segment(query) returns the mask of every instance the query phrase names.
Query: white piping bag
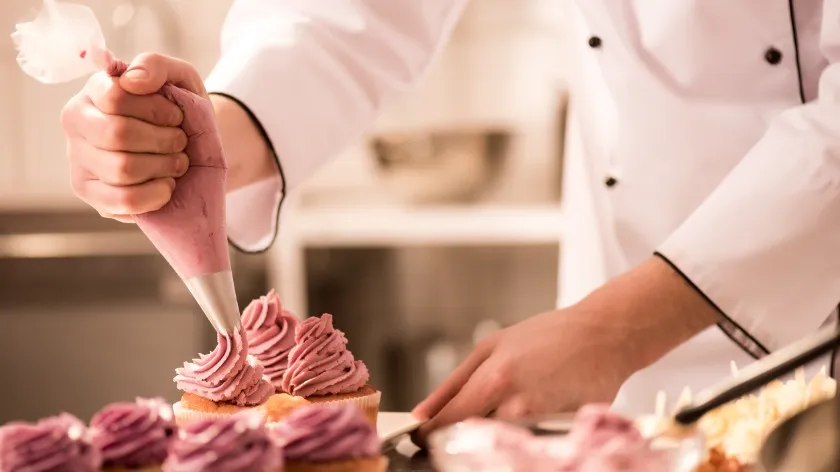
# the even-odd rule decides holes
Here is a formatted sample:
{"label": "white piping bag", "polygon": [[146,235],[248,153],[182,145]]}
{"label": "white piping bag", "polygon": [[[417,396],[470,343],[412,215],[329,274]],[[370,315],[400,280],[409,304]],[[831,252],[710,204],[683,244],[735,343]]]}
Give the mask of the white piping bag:
{"label": "white piping bag", "polygon": [[[230,334],[240,329],[241,321],[233,283],[225,223],[225,184],[227,167],[212,107],[209,101],[186,90],[167,84],[158,92],[175,103],[185,112],[182,127],[189,139],[186,151],[190,161],[190,170],[178,180],[171,200],[160,210],[134,216],[136,223],[184,281],[199,305],[219,333]],[[45,0],[43,8],[32,22],[18,24],[12,37],[19,51],[18,63],[25,73],[45,84],[64,83],[101,71],[118,78],[128,66],[108,51],[100,26],[93,12],[83,5]]]}

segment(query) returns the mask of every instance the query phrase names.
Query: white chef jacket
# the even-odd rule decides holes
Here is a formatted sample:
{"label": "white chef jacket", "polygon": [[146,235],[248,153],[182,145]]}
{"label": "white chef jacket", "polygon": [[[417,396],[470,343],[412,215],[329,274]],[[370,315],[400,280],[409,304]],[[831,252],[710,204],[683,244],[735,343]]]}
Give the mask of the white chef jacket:
{"label": "white chef jacket", "polygon": [[[743,365],[834,321],[840,294],[840,0],[792,0],[786,2],[711,0],[576,0],[580,17],[579,56],[572,91],[571,146],[582,154],[591,183],[590,197],[606,277],[619,275],[655,253],[682,274],[720,312],[724,321],[700,334],[625,382],[615,405],[632,413],[651,410],[656,390],[663,388],[673,399],[685,385],[696,391],[729,374],[731,360]],[[207,90],[237,99],[262,127],[278,159],[280,176],[230,194],[228,217],[232,244],[247,251],[265,250],[276,234],[278,210],[282,197],[368,128],[385,102],[413,84],[444,43],[466,0],[337,0],[316,2],[291,0],[237,0],[222,29],[222,57],[207,80]]]}

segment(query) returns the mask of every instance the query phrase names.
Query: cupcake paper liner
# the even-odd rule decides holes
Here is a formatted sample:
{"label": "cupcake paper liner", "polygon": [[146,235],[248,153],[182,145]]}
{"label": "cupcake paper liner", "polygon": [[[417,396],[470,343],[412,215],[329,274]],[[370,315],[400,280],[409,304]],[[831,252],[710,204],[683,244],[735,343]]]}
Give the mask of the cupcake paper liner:
{"label": "cupcake paper liner", "polygon": [[246,409],[224,413],[198,411],[186,408],[179,401],[172,405],[175,421],[177,425],[182,425],[196,420],[205,419],[215,419],[227,417],[246,410]]}
{"label": "cupcake paper liner", "polygon": [[[311,397],[306,399],[313,405],[334,405],[351,404],[355,405],[361,409],[370,423],[376,428],[379,409],[381,398],[381,392],[377,391],[371,394],[355,397],[347,397],[335,399],[331,399],[331,396],[317,397]],[[271,427],[282,421],[282,419],[278,421],[268,421],[266,426]]]}

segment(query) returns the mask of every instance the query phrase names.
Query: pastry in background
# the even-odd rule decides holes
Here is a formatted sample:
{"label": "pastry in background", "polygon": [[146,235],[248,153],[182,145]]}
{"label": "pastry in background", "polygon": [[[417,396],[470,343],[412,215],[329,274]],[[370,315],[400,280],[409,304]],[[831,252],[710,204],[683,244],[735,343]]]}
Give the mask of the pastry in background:
{"label": "pastry in background", "polygon": [[269,430],[273,440],[281,448],[285,461],[285,472],[386,472],[388,461],[381,454],[381,446],[379,437],[362,412],[352,404],[328,404],[303,407],[295,410],[284,420]]}
{"label": "pastry in background", "polygon": [[261,415],[250,410],[225,417],[200,419],[180,428],[171,444],[169,455],[163,467],[163,472],[234,472],[238,471],[257,472],[283,472],[283,459],[281,451],[269,437]]}
{"label": "pastry in background", "polygon": [[247,306],[242,315],[242,327],[248,340],[249,352],[258,359],[265,369],[265,375],[273,385],[277,393],[284,393],[282,386],[283,376],[288,366],[289,353],[295,345],[295,330],[299,322],[297,318],[289,312],[284,310],[274,290],[266,295],[254,300]]}
{"label": "pastry in background", "polygon": [[36,423],[13,422],[0,427],[0,471],[72,472],[96,472],[102,462],[97,450],[87,441],[87,431],[84,423],[72,415],[64,413],[56,416],[43,419]]}
{"label": "pastry in background", "polygon": [[113,403],[103,408],[92,417],[89,429],[90,441],[102,458],[102,469],[109,472],[120,471],[153,472],[160,471],[167,454],[169,444],[176,431],[172,407],[161,398],[149,399],[138,398],[134,403]]}
{"label": "pastry in background", "polygon": [[263,377],[264,367],[252,356],[248,355],[247,341],[243,333],[235,333],[231,336],[218,335],[218,346],[210,353],[201,355],[191,362],[186,362],[183,368],[176,369],[175,384],[184,393],[180,401],[173,405],[175,417],[178,424],[195,419],[231,415],[250,407],[261,405],[273,394],[274,388],[268,380]]}
{"label": "pastry in background", "polygon": [[[804,369],[799,368],[795,374],[795,378],[787,381],[773,380],[755,394],[747,395],[711,411],[698,421],[698,426],[705,435],[706,443],[710,450],[710,457],[700,470],[704,472],[722,471],[730,472],[748,469],[757,462],[759,453],[766,438],[780,423],[811,406],[834,397],[836,393],[836,381],[827,375],[825,367],[807,382]],[[733,364],[733,375],[738,376],[738,369]]]}
{"label": "pastry in background", "polygon": [[324,314],[320,317],[311,317],[299,324],[296,330],[295,341],[296,345],[289,354],[289,365],[283,379],[282,389],[291,395],[302,397],[313,403],[323,403],[338,404],[347,403],[356,405],[364,412],[371,424],[375,427],[380,403],[381,393],[369,384],[369,372],[362,360],[355,360],[353,355],[347,348],[347,339],[343,332],[334,328],[332,315]]}

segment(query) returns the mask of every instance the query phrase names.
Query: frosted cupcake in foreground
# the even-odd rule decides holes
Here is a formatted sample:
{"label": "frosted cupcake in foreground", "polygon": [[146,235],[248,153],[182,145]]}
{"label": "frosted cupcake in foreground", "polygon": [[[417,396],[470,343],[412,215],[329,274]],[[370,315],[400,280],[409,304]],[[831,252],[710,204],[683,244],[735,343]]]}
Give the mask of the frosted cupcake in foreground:
{"label": "frosted cupcake in foreground", "polygon": [[231,336],[218,335],[218,345],[214,351],[184,364],[183,368],[176,369],[175,383],[184,393],[180,401],[173,405],[176,420],[179,424],[194,419],[231,415],[249,407],[253,407],[263,404],[273,394],[274,389],[269,381],[263,377],[264,368],[253,356],[249,356],[247,342],[242,333],[235,333]]}
{"label": "frosted cupcake in foreground", "polygon": [[86,427],[81,421],[69,414],[62,414],[57,416],[44,419],[35,424],[19,422],[10,423],[0,428],[0,470],[5,471],[68,472],[94,472],[98,470],[101,460],[95,448],[88,442]]}
{"label": "frosted cupcake in foreground", "polygon": [[381,444],[375,430],[360,411],[351,405],[314,405],[297,409],[270,431],[273,440],[282,450],[285,461],[285,472],[386,472],[388,462],[380,453]]}
{"label": "frosted cupcake in foreground", "polygon": [[242,315],[242,327],[248,341],[249,352],[257,358],[264,367],[266,376],[275,388],[276,393],[284,393],[282,380],[288,366],[289,354],[295,344],[295,330],[298,324],[298,318],[283,309],[277,296],[273,290],[266,295],[254,300],[247,306]]}
{"label": "frosted cupcake in foreground", "polygon": [[320,317],[310,317],[297,326],[295,339],[296,343],[289,356],[289,366],[283,378],[283,390],[291,395],[301,397],[312,403],[351,403],[361,408],[372,425],[376,425],[381,393],[368,384],[370,372],[362,361],[354,359],[353,355],[347,348],[347,340],[343,332],[334,328],[332,315],[325,314]]}
{"label": "frosted cupcake in foreground", "polygon": [[262,417],[257,413],[247,411],[226,417],[194,421],[179,430],[171,445],[169,456],[163,466],[163,472],[279,472],[284,469],[281,451],[268,436]]}
{"label": "frosted cupcake in foreground", "polygon": [[171,407],[161,399],[142,399],[138,398],[135,403],[115,403],[107,406],[94,415],[91,421],[89,430],[91,443],[101,455],[103,471],[160,471],[167,454],[168,446],[175,432],[174,415]]}

